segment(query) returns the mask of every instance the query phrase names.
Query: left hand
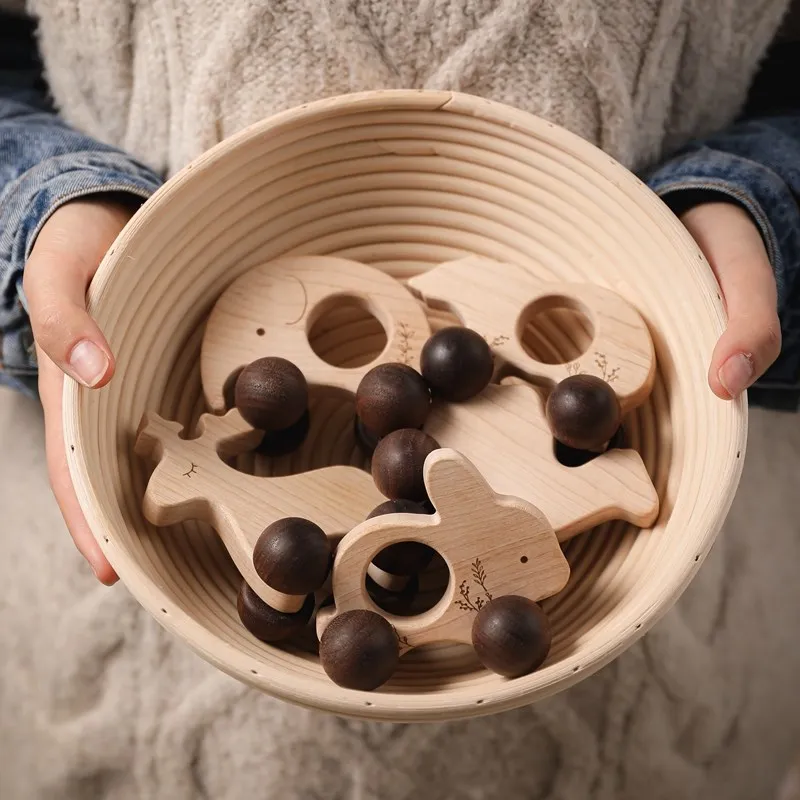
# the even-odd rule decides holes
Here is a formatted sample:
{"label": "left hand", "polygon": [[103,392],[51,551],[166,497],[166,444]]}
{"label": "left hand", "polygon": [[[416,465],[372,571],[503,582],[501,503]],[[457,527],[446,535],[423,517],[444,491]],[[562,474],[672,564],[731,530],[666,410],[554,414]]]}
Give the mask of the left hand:
{"label": "left hand", "polygon": [[708,377],[710,387],[717,396],[725,400],[737,397],[754,383],[778,357],[781,349],[781,331],[777,311],[777,293],[774,275],[760,232],[749,214],[738,205],[724,202],[709,202],[696,206],[679,217],[704,253],[720,285],[728,315],[727,329],[718,341],[712,356]]}

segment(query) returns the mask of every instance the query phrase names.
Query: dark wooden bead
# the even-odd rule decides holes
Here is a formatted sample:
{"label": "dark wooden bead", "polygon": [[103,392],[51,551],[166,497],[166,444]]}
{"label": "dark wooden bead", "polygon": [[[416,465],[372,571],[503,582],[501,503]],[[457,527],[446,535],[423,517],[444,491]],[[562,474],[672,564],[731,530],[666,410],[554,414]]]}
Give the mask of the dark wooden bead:
{"label": "dark wooden bead", "polygon": [[355,610],[340,614],[329,623],[320,640],[320,661],[327,675],[337,684],[345,688],[362,691],[371,691],[378,688],[391,678],[399,662],[399,643],[394,629],[390,623],[379,614],[366,610]]}
{"label": "dark wooden bead", "polygon": [[490,347],[483,337],[469,328],[455,326],[442,329],[428,339],[421,352],[421,371],[433,394],[451,402],[463,402],[479,394],[490,382],[494,369],[494,358]]}
{"label": "dark wooden bead", "polygon": [[404,429],[390,434],[380,441],[373,454],[371,469],[373,479],[379,491],[390,499],[404,499],[422,502],[427,499],[423,468],[426,459],[430,453],[439,448],[438,443],[426,433],[413,429]]}
{"label": "dark wooden bead", "polygon": [[[435,554],[435,550],[428,546],[419,542],[408,541],[390,545],[384,549],[373,559],[373,563],[380,569],[392,575],[405,576],[415,575],[427,567]],[[412,501],[404,500],[390,500],[376,507],[369,515],[368,519],[389,514],[409,513],[414,514],[428,514],[427,510],[420,504]]]}
{"label": "dark wooden bead", "polygon": [[293,613],[286,613],[274,609],[263,601],[244,580],[241,585],[237,600],[237,608],[240,619],[247,630],[258,639],[265,642],[279,642],[300,634],[310,621],[314,608],[314,595],[309,595],[300,611]]}
{"label": "dark wooden bead", "polygon": [[243,418],[256,429],[270,432],[284,430],[298,422],[308,408],[308,386],[304,376],[297,366],[283,358],[267,357],[253,362],[244,368],[237,379],[234,394],[235,403]]}
{"label": "dark wooden bead", "polygon": [[280,457],[293,452],[300,448],[308,435],[310,428],[310,413],[308,408],[298,421],[288,428],[277,431],[267,432],[255,452],[268,457]]}
{"label": "dark wooden bead", "polygon": [[513,678],[533,672],[543,663],[549,652],[552,641],[551,627],[548,619],[539,605],[521,596],[507,595],[496,598],[488,603],[477,613],[472,626],[472,642],[478,658],[486,668],[506,677]]}
{"label": "dark wooden bead", "polygon": [[580,450],[602,450],[621,426],[621,408],[615,392],[607,382],[598,377],[589,375],[575,375],[562,380],[551,392],[546,403],[546,416],[554,437],[565,445]]}
{"label": "dark wooden bead", "polygon": [[563,465],[569,467],[579,467],[589,462],[608,450],[624,448],[626,445],[624,428],[621,426],[609,442],[607,447],[602,452],[576,449],[567,446],[555,439],[555,454],[558,461]]}
{"label": "dark wooden bead", "polygon": [[257,541],[253,553],[253,565],[258,576],[268,585],[277,591],[292,595],[304,595],[315,591],[323,586],[330,570],[332,557],[330,543],[324,531],[311,521],[302,518],[288,517],[276,521],[266,528]]}
{"label": "dark wooden bead", "polygon": [[354,434],[356,442],[367,456],[371,457],[379,441],[379,437],[376,436],[371,432],[365,428],[362,422],[356,414],[354,421]]}
{"label": "dark wooden bead", "polygon": [[365,374],[358,387],[356,394],[356,413],[366,429],[379,438],[383,437],[396,430],[407,428],[421,428],[427,419],[431,402],[430,392],[426,383],[418,372],[409,366],[397,363],[379,364]]}

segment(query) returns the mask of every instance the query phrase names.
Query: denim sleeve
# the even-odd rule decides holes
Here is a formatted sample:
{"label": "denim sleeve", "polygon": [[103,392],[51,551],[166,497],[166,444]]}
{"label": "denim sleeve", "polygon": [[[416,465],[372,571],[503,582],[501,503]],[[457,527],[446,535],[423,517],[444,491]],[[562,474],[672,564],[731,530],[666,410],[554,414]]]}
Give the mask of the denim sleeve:
{"label": "denim sleeve", "polygon": [[151,170],[120,151],[94,140],[67,126],[50,107],[42,79],[31,22],[0,14],[0,383],[35,395],[37,370],[31,329],[22,288],[23,268],[39,231],[54,210],[70,200],[98,193],[121,192],[146,200],[159,186],[162,179]]}
{"label": "denim sleeve", "polygon": [[749,212],[760,230],[775,274],[778,293],[778,306],[783,342],[780,357],[749,392],[752,404],[783,410],[800,410],[800,206],[800,110],[757,119],[745,119],[719,134],[691,143],[645,177],[650,187],[677,213],[710,199],[725,199],[739,204]]}

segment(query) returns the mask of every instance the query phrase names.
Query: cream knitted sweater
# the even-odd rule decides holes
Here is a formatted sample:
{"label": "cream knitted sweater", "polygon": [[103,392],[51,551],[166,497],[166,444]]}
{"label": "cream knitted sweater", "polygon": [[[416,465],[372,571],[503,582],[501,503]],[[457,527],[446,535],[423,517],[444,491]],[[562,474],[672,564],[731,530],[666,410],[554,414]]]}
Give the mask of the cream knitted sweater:
{"label": "cream knitted sweater", "polygon": [[[738,110],[758,61],[775,32],[790,0],[149,0],[28,0],[29,10],[41,20],[41,42],[54,98],[66,118],[84,131],[123,148],[159,170],[171,173],[218,141],[264,116],[323,96],[374,88],[423,88],[457,90],[490,97],[538,113],[596,143],[628,166],[638,167],[659,157],[664,149],[726,124]],[[18,6],[21,0],[0,0]]]}

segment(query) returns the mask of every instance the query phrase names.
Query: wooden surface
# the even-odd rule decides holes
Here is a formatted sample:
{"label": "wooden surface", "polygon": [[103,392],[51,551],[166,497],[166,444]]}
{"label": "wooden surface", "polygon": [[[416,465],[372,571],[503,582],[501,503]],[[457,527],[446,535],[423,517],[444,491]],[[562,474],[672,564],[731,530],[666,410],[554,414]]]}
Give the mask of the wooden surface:
{"label": "wooden surface", "polygon": [[309,383],[354,393],[362,377],[373,364],[346,369],[325,362],[313,351],[308,336],[315,322],[328,311],[345,302],[361,304],[377,318],[387,333],[387,344],[379,359],[384,362],[400,362],[419,369],[419,351],[430,334],[429,324],[423,310],[404,286],[380,271],[351,260],[313,255],[301,257],[288,257],[265,263],[247,272],[231,285],[216,304],[209,318],[201,354],[201,376],[207,402],[213,411],[224,411],[223,388],[228,377],[237,369],[263,356],[282,357],[298,365]]}
{"label": "wooden surface", "polygon": [[[616,293],[590,283],[564,283],[539,280],[520,264],[498,262],[488,258],[471,257],[443,264],[410,280],[408,285],[429,303],[447,306],[465,325],[482,333],[492,345],[498,359],[515,368],[528,379],[549,387],[568,376],[579,372],[597,375],[611,384],[618,396],[624,413],[641,404],[651,391],[655,374],[655,353],[647,326],[635,309]],[[523,344],[523,333],[527,325],[540,313],[556,308],[573,308],[581,311],[589,319],[588,343],[582,355],[565,363],[549,364],[534,358]]]}
{"label": "wooden surface", "polygon": [[[425,484],[436,511],[435,515],[393,514],[367,520],[343,538],[338,548],[334,565],[332,585],[335,608],[317,618],[319,636],[336,614],[360,608],[381,612],[396,629],[402,652],[424,644],[447,641],[470,643],[474,615],[487,601],[505,594],[521,595],[536,601],[552,596],[565,587],[569,576],[569,567],[550,524],[540,510],[517,497],[506,497],[494,493],[474,465],[454,450],[443,448],[431,454],[425,462]],[[394,616],[381,611],[370,599],[365,584],[367,567],[375,556],[388,545],[406,541],[420,542],[435,549],[444,559],[450,571],[448,588],[440,602],[427,612],[411,617]]]}
{"label": "wooden surface", "polygon": [[[90,289],[89,307],[117,356],[117,375],[108,387],[95,393],[65,381],[64,432],[70,472],[87,522],[129,591],[166,627],[216,666],[264,691],[302,705],[346,715],[403,721],[452,719],[502,711],[546,697],[590,675],[643,635],[672,605],[703,563],[731,503],[744,459],[747,428],[746,403],[719,401],[707,389],[707,364],[726,320],[711,269],[686,231],[642,183],[606,155],[562,129],[507,107],[455,93],[380,92],[332,99],[290,111],[245,130],[195,161],[146,203],[113,246]],[[401,279],[471,255],[516,263],[538,280],[593,284],[617,292],[642,315],[653,335],[658,363],[653,390],[646,403],[626,419],[626,434],[641,456],[662,501],[657,522],[645,530],[624,522],[611,523],[565,544],[572,577],[564,590],[544,604],[556,635],[547,664],[534,674],[510,682],[486,672],[462,645],[433,645],[407,654],[390,683],[366,697],[332,685],[316,660],[303,650],[259,644],[243,630],[234,606],[240,574],[210,527],[189,521],[158,531],[142,515],[142,501],[151,467],[132,451],[140,418],[148,409],[191,430],[205,407],[199,376],[201,334],[211,309],[226,288],[252,268],[288,254],[330,255],[363,262]],[[277,476],[331,464],[365,465],[353,438],[352,407],[325,400],[312,407],[312,429],[304,448],[293,456],[268,462],[245,454],[237,458],[238,469]],[[375,344],[355,320],[338,339],[327,337],[317,347],[338,363],[366,363]],[[568,361],[576,336],[559,315],[545,320],[540,332],[550,351]],[[432,327],[453,323],[445,313],[430,311]],[[336,429],[339,437],[323,438],[320,431]]]}
{"label": "wooden surface", "polygon": [[261,435],[244,422],[235,408],[223,417],[206,414],[200,418],[196,438],[180,438],[181,426],[164,420],[156,414],[145,414],[137,439],[136,454],[155,459],[157,463],[147,485],[143,502],[145,517],[154,525],[167,526],[188,520],[201,520],[213,526],[219,533],[239,572],[262,600],[279,611],[297,612],[305,601],[305,596],[288,596],[273,589],[260,579],[253,566],[253,547],[266,527],[281,518],[298,517],[309,519],[321,527],[329,537],[337,538],[363,520],[382,499],[367,473],[352,467],[335,466],[301,474],[268,479],[248,475],[229,466],[223,460],[247,451],[259,443]]}
{"label": "wooden surface", "polygon": [[649,527],[658,516],[659,499],[640,455],[633,449],[610,450],[580,467],[565,467],[556,458],[553,439],[546,420],[541,396],[531,386],[516,383],[508,385],[492,385],[471,401],[459,404],[435,403],[424,429],[442,445],[459,451],[471,461],[496,492],[520,497],[537,506],[555,529],[561,542],[611,519],[621,518],[641,527]]}

